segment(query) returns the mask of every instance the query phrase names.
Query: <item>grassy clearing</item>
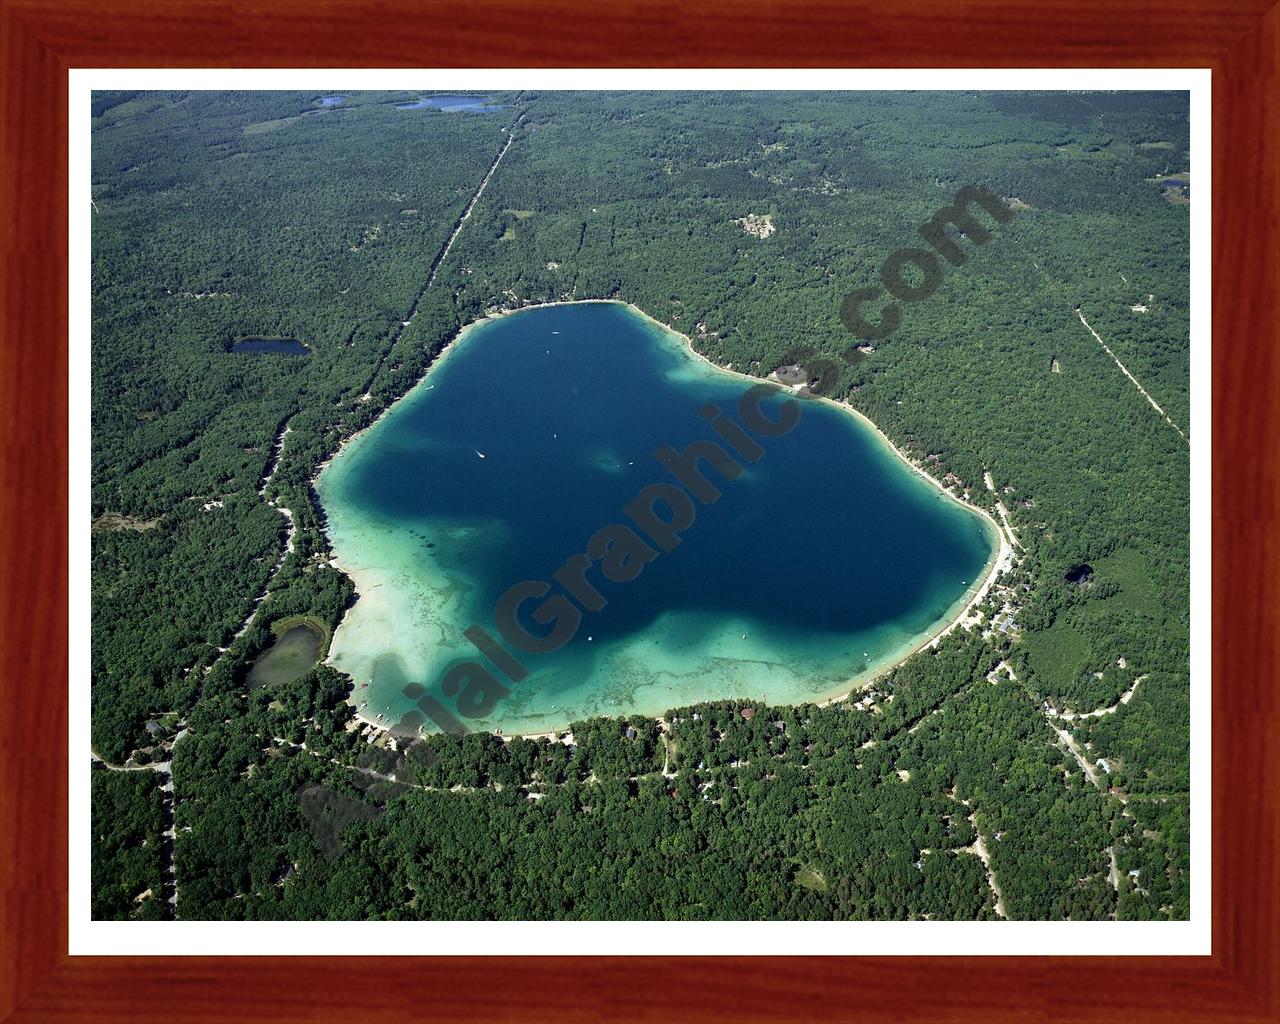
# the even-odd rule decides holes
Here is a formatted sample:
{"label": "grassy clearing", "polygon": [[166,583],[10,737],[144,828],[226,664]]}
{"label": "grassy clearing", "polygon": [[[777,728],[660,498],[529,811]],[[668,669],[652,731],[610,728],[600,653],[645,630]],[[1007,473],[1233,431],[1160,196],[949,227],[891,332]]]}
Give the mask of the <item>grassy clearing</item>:
{"label": "grassy clearing", "polygon": [[1084,671],[1090,650],[1088,638],[1066,623],[1060,620],[1047,630],[1027,634],[1022,641],[1035,672],[1056,691],[1067,688]]}
{"label": "grassy clearing", "polygon": [[246,136],[258,135],[273,131],[286,126],[300,119],[295,116],[253,123],[246,125],[243,131]]}
{"label": "grassy clearing", "polygon": [[101,116],[102,123],[112,123],[122,119],[136,116],[176,105],[159,95],[140,95],[108,108]]}
{"label": "grassy clearing", "polygon": [[[1117,593],[1092,598],[1057,619],[1048,630],[1026,633],[1021,642],[1040,690],[1064,700],[1075,710],[1086,710],[1109,704],[1132,683],[1133,666],[1126,672],[1116,667],[1114,650],[1103,660],[1098,660],[1107,646],[1104,641],[1099,649],[1091,639],[1110,635],[1121,625],[1135,637],[1161,623],[1165,617],[1161,586],[1154,580],[1149,558],[1133,549],[1122,549],[1093,563],[1095,581],[1119,587]],[[1132,656],[1130,649],[1118,652]],[[1105,674],[1098,678],[1095,669]]]}
{"label": "grassy clearing", "polygon": [[142,519],[111,512],[106,512],[92,523],[92,530],[108,532],[123,530],[131,530],[137,532],[143,532],[153,529],[159,525],[160,518]]}
{"label": "grassy clearing", "polygon": [[1122,609],[1159,617],[1162,611],[1159,587],[1153,582],[1149,565],[1145,556],[1133,549],[1123,549],[1099,561],[1095,567],[1097,578],[1114,580],[1120,587],[1120,593],[1098,602],[1109,610]]}

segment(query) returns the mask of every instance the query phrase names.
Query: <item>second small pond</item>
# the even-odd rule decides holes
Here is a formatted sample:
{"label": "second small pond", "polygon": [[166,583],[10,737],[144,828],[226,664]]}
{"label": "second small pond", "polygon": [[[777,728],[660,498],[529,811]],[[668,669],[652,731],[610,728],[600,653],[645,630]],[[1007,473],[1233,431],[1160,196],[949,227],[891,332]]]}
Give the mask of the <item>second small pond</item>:
{"label": "second small pond", "polygon": [[274,644],[256,659],[247,676],[250,690],[286,684],[298,678],[317,663],[324,640],[323,631],[311,623],[303,622],[291,626],[276,638]]}

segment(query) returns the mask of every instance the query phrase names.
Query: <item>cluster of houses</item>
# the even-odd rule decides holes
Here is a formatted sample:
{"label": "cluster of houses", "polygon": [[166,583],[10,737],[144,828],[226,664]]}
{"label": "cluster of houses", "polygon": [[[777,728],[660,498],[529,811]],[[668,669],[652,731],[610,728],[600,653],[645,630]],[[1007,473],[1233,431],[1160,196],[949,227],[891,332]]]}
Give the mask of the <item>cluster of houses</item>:
{"label": "cluster of houses", "polygon": [[1020,603],[1026,593],[1030,592],[1030,583],[1022,583],[1012,585],[1001,583],[994,584],[990,591],[990,599],[999,603],[999,607],[992,616],[990,628],[983,633],[984,638],[1002,635],[1015,638],[1021,635],[1021,628],[1016,619]]}

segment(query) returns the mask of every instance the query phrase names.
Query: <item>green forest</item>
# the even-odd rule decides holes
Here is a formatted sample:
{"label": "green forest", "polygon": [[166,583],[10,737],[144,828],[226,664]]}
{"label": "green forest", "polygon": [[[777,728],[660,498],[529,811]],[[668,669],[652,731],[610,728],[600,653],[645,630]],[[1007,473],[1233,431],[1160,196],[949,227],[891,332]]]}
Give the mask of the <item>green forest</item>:
{"label": "green forest", "polygon": [[[93,107],[92,563],[93,915],[101,919],[1187,919],[1190,887],[1189,217],[1191,171],[1186,93],[490,93],[487,112],[397,109],[416,93],[353,93],[326,107],[316,92],[95,93]],[[683,333],[713,362],[762,377],[799,362],[813,389],[866,413],[918,465],[1011,527],[1016,563],[984,601],[980,622],[917,654],[848,700],[825,707],[716,702],[645,718],[581,721],[553,740],[472,735],[369,742],[353,718],[350,678],[321,663],[290,682],[252,689],[248,670],[288,624],[306,620],[330,637],[356,594],[333,563],[311,479],[339,445],[408,391],[461,326],[493,312],[550,300],[620,298]],[[991,189],[1015,214],[983,244],[958,238],[968,256],[925,301],[903,303],[900,326],[866,346],[840,320],[842,296],[877,283],[882,263],[969,184]],[[306,355],[232,352],[247,337],[297,339]],[[1119,359],[1170,417],[1159,417],[1114,361]]]}

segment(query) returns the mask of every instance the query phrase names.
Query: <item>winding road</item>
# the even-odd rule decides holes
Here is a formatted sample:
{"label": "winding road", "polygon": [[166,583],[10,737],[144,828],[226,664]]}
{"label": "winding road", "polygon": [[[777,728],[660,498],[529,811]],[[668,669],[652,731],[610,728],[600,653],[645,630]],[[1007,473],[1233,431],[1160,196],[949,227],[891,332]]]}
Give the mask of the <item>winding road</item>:
{"label": "winding road", "polygon": [[[425,294],[436,279],[440,268],[491,179],[514,141],[516,129],[525,116],[522,112],[511,127],[502,129],[507,139],[456,223],[444,246],[431,265],[426,281],[417,293],[406,317],[397,325],[371,379],[370,388],[387,355],[411,322]],[[177,917],[178,890],[174,852],[176,844],[176,796],[173,785],[172,767],[173,749],[188,732],[184,726],[169,746],[169,760],[152,765],[138,766],[116,766],[108,763],[91,750],[92,759],[112,771],[155,771],[167,776],[159,788],[165,793],[170,821],[164,835],[170,842],[167,872],[173,889],[168,901]],[[294,513],[277,500],[269,500],[270,504],[285,517],[288,526],[285,544],[263,587],[231,642],[243,636],[253,623],[287,557],[295,550],[297,523]],[[287,419],[280,427],[273,444],[272,455],[265,468],[257,493],[264,500],[282,459],[287,438],[292,429]],[[216,663],[216,659],[203,670],[208,673]],[[230,648],[219,647],[219,658]]]}

